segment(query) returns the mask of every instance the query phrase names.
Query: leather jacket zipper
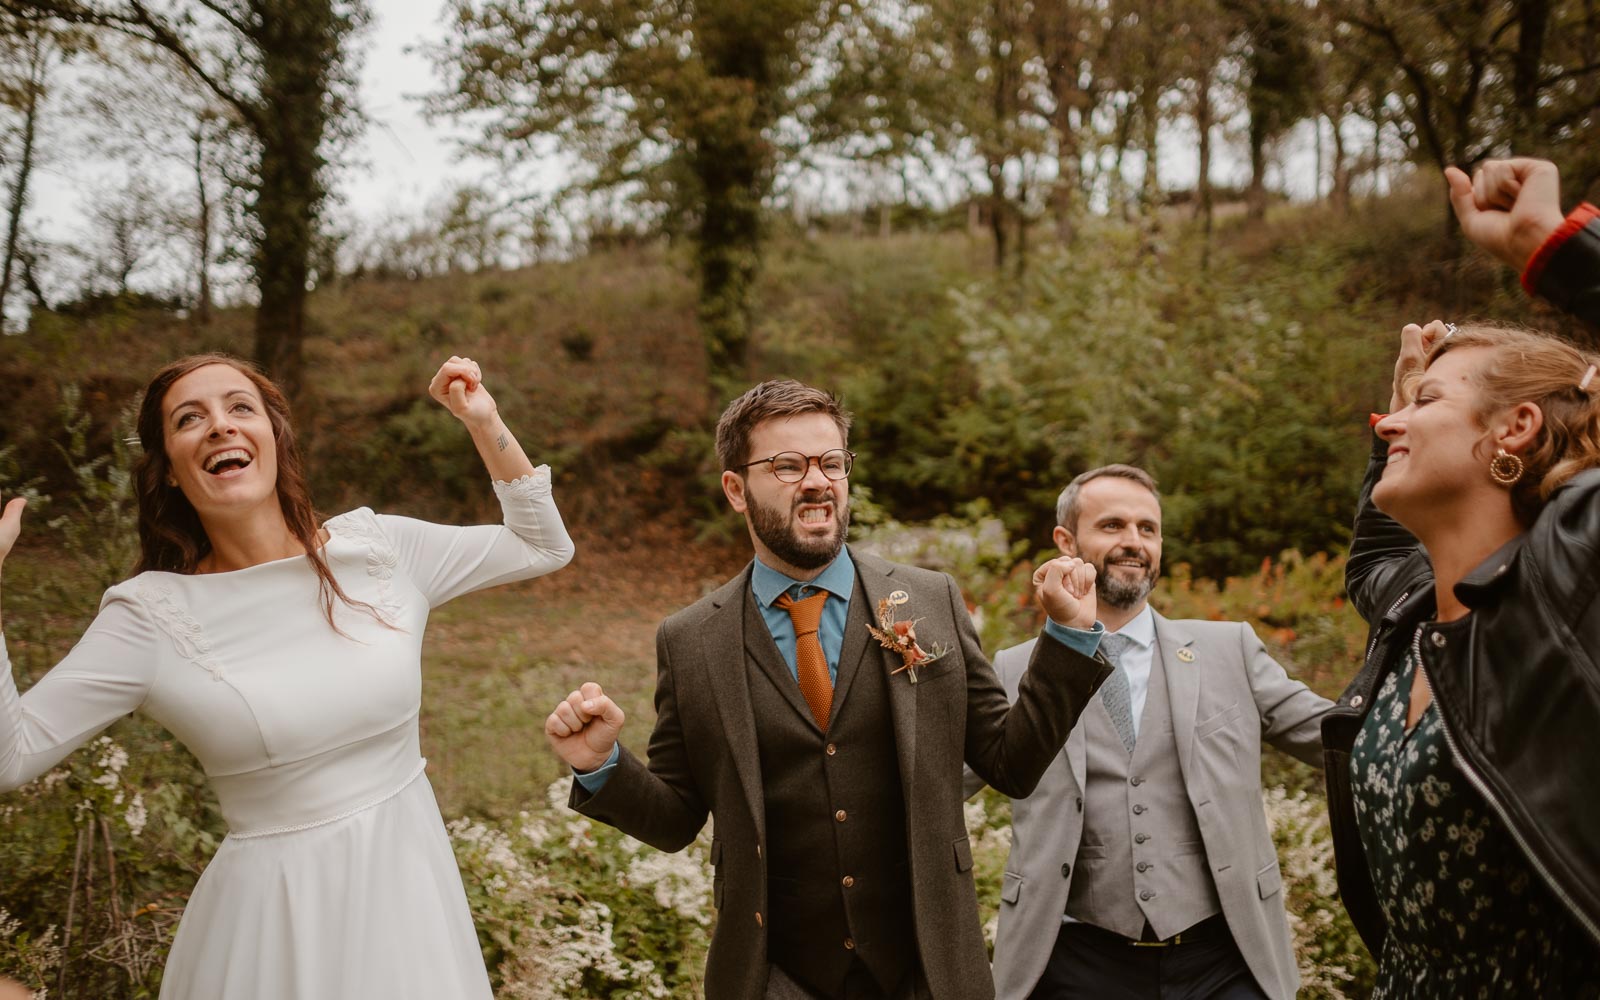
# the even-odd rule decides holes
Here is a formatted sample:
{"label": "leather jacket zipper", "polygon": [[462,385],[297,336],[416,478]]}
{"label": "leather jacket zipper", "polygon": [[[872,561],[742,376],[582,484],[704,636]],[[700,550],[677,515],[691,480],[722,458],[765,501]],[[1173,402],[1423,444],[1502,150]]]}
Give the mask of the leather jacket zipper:
{"label": "leather jacket zipper", "polygon": [[1390,607],[1380,619],[1378,628],[1374,629],[1363,660],[1364,664],[1370,660],[1380,638],[1384,625],[1411,594],[1411,590],[1407,588]]}
{"label": "leather jacket zipper", "polygon": [[[1518,845],[1527,861],[1554,895],[1563,903],[1567,910],[1589,935],[1592,940],[1600,941],[1600,927],[1581,910],[1544,865],[1532,852],[1529,844],[1511,820],[1508,812],[1492,792],[1488,784],[1466,759],[1452,733],[1445,713],[1439,708],[1440,727],[1453,760],[1459,770],[1495,812]],[[1419,625],[1412,638],[1411,650],[1428,688],[1430,700],[1438,707],[1433,684],[1421,648],[1421,640],[1424,627]]]}

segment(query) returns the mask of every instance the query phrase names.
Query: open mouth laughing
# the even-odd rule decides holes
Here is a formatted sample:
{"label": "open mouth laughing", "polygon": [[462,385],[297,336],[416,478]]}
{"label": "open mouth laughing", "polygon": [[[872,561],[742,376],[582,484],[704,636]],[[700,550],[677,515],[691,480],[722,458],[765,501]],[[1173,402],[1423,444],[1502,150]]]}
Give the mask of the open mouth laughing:
{"label": "open mouth laughing", "polygon": [[225,478],[243,471],[253,463],[253,456],[244,449],[234,448],[215,453],[204,461],[203,468],[210,475]]}

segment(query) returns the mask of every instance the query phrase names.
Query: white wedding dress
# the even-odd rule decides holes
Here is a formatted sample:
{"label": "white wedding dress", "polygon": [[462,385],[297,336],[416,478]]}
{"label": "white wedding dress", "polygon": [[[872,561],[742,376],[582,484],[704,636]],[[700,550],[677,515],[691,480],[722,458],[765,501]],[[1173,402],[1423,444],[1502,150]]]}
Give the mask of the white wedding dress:
{"label": "white wedding dress", "polygon": [[164,972],[161,1000],[397,1000],[488,1000],[490,987],[456,863],[419,751],[422,634],[431,608],[467,592],[553,571],[569,562],[573,547],[550,495],[549,470],[541,466],[533,476],[496,485],[505,525],[451,527],[357,509],[327,521],[326,559],[346,594],[379,610],[394,628],[335,600],[336,633],[324,618],[315,574],[302,556],[210,576],[147,572],[107,590],[97,618],[70,654],[20,698],[0,643],[0,792],[40,776],[123,714],[140,709],[174,733],[198,758],[217,794],[229,832],[189,898]]}

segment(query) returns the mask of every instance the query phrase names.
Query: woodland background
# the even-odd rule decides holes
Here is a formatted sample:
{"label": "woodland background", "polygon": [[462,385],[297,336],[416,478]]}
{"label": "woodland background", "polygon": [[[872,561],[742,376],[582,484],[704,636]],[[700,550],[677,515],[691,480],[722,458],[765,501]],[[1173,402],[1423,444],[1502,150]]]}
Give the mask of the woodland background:
{"label": "woodland background", "polygon": [[[724,400],[754,380],[782,373],[839,390],[854,413],[856,542],[955,574],[993,651],[1037,628],[1024,581],[1047,542],[1054,496],[1076,471],[1111,460],[1141,463],[1163,483],[1167,574],[1156,603],[1168,615],[1249,619],[1294,674],[1333,696],[1357,667],[1365,631],[1342,597],[1342,552],[1367,447],[1366,412],[1384,406],[1397,328],[1406,321],[1489,315],[1595,341],[1519,291],[1514,274],[1468,248],[1451,223],[1439,169],[1513,151],[1556,159],[1569,202],[1600,191],[1600,5],[1593,0],[864,0],[451,0],[425,106],[472,137],[464,153],[496,165],[496,184],[464,187],[377,219],[351,219],[329,195],[366,120],[354,82],[370,8],[328,0],[0,1],[0,490],[32,495],[23,544],[5,566],[6,639],[23,690],[66,651],[133,559],[128,411],[149,372],[179,354],[215,348],[257,358],[291,390],[319,504],[330,514],[359,504],[441,520],[495,516],[466,435],[422,390],[443,356],[472,355],[531,454],[556,468],[558,497],[580,552],[557,576],[457,601],[434,615],[425,662],[424,743],[497,987],[505,997],[695,997],[712,910],[703,845],[668,858],[564,811],[561,774],[538,732],[549,706],[581,679],[598,678],[624,702],[636,742],[651,722],[653,624],[740,567],[749,548],[717,495],[709,427]],[[152,997],[184,898],[224,830],[195,763],[160,728],[136,716],[0,806],[0,971],[51,997]],[[1335,898],[1318,775],[1274,753],[1265,765],[1308,996],[1365,996],[1372,968]],[[30,182],[51,163],[92,154],[124,165],[114,184],[84,192],[85,228],[60,238],[31,221]],[[988,792],[968,808],[988,922],[1008,841],[1006,802]],[[1192,185],[1161,176],[1176,159]]]}

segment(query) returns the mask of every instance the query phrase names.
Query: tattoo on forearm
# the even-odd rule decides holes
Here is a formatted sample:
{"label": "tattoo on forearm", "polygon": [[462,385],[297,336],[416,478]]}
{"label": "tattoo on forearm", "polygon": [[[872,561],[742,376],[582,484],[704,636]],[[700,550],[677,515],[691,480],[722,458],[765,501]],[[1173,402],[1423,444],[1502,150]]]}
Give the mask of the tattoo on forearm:
{"label": "tattoo on forearm", "polygon": [[497,439],[497,443],[499,451],[505,451],[509,444],[508,436],[505,433],[501,433]]}

